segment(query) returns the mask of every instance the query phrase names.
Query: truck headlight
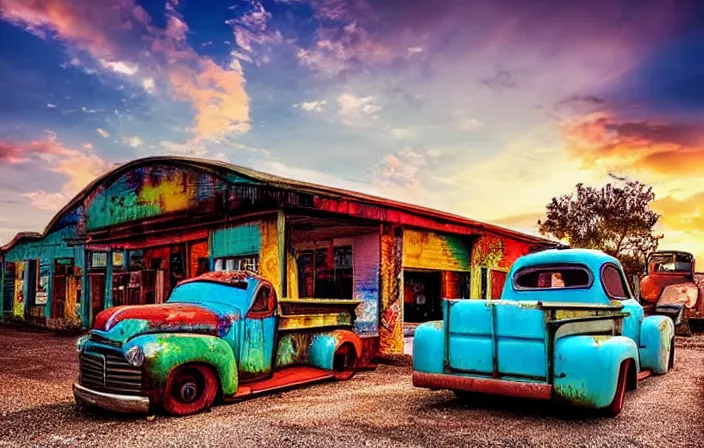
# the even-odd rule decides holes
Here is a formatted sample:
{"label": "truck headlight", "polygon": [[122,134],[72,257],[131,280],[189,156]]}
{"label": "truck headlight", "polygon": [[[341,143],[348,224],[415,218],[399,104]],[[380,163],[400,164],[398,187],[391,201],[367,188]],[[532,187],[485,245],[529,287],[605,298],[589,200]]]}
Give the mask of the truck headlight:
{"label": "truck headlight", "polygon": [[128,363],[133,366],[138,367],[142,365],[144,361],[144,354],[142,350],[139,346],[134,346],[125,352],[125,357]]}
{"label": "truck headlight", "polygon": [[76,349],[78,353],[81,353],[82,350],[85,342],[88,338],[87,336],[82,336],[78,338],[76,342]]}

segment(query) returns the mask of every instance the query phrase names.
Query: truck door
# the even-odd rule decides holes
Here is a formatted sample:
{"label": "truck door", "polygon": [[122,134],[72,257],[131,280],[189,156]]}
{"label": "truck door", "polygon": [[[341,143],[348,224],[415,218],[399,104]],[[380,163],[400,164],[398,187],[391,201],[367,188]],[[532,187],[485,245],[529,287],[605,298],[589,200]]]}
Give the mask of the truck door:
{"label": "truck door", "polygon": [[273,371],[274,350],[277,326],[276,311],[276,300],[275,291],[268,285],[264,284],[257,290],[253,304],[246,316],[243,323],[240,347],[238,371],[241,381],[257,379],[271,375]]}

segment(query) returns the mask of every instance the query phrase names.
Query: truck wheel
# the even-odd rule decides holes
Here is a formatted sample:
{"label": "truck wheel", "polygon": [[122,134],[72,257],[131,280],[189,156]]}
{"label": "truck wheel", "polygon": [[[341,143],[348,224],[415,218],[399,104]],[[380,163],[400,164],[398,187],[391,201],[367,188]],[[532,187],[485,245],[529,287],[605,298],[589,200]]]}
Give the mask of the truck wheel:
{"label": "truck wheel", "polygon": [[175,369],[169,374],[164,391],[163,404],[164,408],[168,413],[179,416],[188,415],[202,411],[212,406],[218,391],[218,380],[212,368],[201,365],[185,365]]}
{"label": "truck wheel", "polygon": [[627,383],[628,371],[632,360],[628,359],[621,363],[617,384],[616,392],[612,403],[604,410],[606,415],[610,417],[615,417],[621,412],[623,405]]}
{"label": "truck wheel", "polygon": [[334,378],[339,381],[350,380],[355,374],[358,361],[355,349],[353,345],[349,343],[344,343],[334,352],[333,364]]}

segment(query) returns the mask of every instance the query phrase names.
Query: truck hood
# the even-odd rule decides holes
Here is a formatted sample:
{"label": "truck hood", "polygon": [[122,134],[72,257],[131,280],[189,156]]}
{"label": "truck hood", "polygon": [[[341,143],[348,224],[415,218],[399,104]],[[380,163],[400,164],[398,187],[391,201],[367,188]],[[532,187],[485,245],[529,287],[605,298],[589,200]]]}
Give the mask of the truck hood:
{"label": "truck hood", "polygon": [[239,310],[230,308],[226,311],[215,308],[197,304],[181,303],[166,304],[127,306],[114,307],[99,313],[96,317],[93,331],[111,339],[125,341],[139,334],[166,332],[187,332],[223,336],[230,330],[232,323],[240,318]]}

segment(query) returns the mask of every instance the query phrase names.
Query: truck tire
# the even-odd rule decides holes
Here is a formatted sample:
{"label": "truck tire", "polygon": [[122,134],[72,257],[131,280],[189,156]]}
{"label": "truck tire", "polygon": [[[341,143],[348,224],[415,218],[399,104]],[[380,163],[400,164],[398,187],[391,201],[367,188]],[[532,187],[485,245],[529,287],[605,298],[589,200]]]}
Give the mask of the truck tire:
{"label": "truck tire", "polygon": [[193,364],[176,367],[169,375],[163,394],[163,405],[165,410],[172,415],[181,416],[197,413],[209,408],[213,404],[219,389],[218,379],[213,368],[205,365]]}
{"label": "truck tire", "polygon": [[356,372],[358,361],[358,359],[355,348],[351,343],[343,343],[335,352],[333,358],[333,366],[334,378],[339,381],[343,381],[351,379]]}
{"label": "truck tire", "polygon": [[617,386],[615,395],[610,405],[606,408],[604,410],[605,415],[611,417],[617,416],[621,411],[623,406],[625,394],[627,387],[628,373],[630,365],[632,362],[631,358],[622,362],[619,370],[619,374],[617,380]]}

